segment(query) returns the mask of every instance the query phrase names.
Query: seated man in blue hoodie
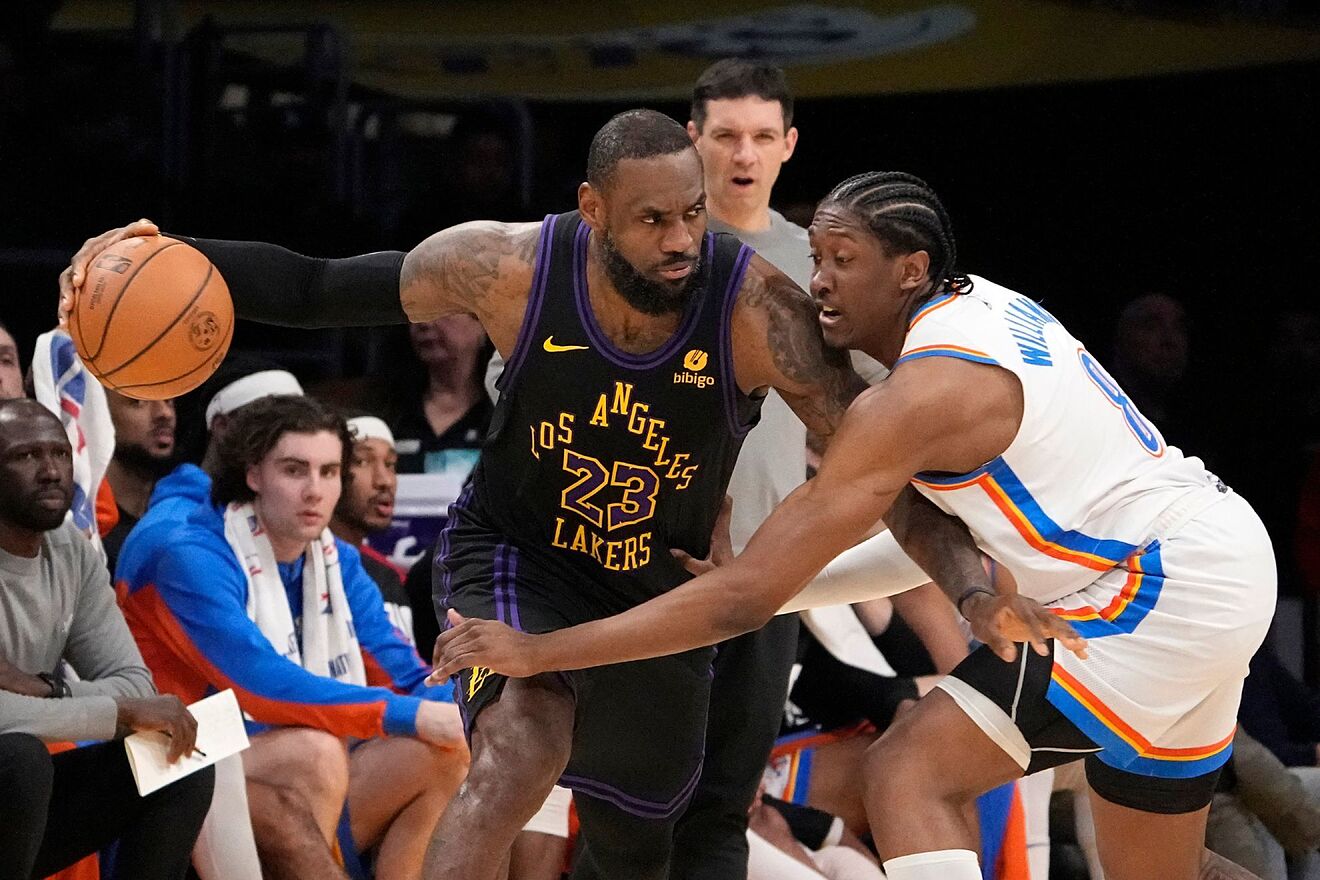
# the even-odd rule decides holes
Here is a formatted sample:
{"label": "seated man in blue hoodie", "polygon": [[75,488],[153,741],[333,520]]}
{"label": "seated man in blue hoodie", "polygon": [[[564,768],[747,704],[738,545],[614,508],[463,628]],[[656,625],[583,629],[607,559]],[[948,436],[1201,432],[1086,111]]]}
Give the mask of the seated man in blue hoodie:
{"label": "seated man in blue hoodie", "polygon": [[[243,756],[256,843],[268,876],[344,877],[332,854],[336,828],[345,798],[355,850],[374,849],[377,878],[417,878],[430,832],[466,773],[467,755],[461,723],[448,688],[425,689],[426,664],[395,633],[355,549],[334,539],[326,526],[341,492],[341,473],[352,440],[342,419],[311,399],[295,396],[264,397],[234,410],[215,453],[209,503],[176,499],[176,515],[192,506],[183,525],[170,531],[145,565],[125,548],[119,572],[126,615],[161,689],[192,698],[232,687],[252,724],[252,746]],[[344,738],[367,740],[346,751]]]}

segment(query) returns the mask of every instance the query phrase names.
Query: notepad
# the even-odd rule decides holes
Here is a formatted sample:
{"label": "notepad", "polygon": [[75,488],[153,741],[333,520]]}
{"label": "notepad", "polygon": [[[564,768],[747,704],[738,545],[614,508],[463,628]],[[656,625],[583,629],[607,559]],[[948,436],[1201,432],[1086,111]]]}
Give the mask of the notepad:
{"label": "notepad", "polygon": [[167,760],[170,739],[165,733],[152,731],[135,733],[125,738],[124,743],[130,767],[140,795],[145,796],[176,780],[209,766],[224,758],[245,750],[249,742],[236,698],[232,690],[225,690],[187,706],[198,726],[194,752],[171,764]]}

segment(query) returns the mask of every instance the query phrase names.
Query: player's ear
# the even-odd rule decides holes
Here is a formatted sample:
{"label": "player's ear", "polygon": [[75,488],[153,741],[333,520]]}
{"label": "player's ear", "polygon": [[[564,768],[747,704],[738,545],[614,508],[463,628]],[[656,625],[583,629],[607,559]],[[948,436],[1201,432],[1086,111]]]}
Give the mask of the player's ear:
{"label": "player's ear", "polygon": [[578,199],[579,211],[584,221],[593,229],[601,229],[605,227],[604,218],[605,208],[601,192],[589,182],[583,182],[578,188]]}
{"label": "player's ear", "polygon": [[694,145],[696,144],[701,134],[700,130],[696,125],[694,121],[689,120],[686,125],[686,129],[689,136]]}
{"label": "player's ear", "polygon": [[785,133],[785,150],[782,162],[787,162],[792,156],[795,150],[798,138],[798,131],[796,127],[790,126]]}
{"label": "player's ear", "polygon": [[247,466],[245,473],[245,482],[248,488],[256,495],[260,495],[262,490],[262,482],[259,463]]}
{"label": "player's ear", "polygon": [[900,286],[906,290],[916,289],[925,283],[928,279],[930,268],[930,255],[924,248],[905,255],[902,259],[900,274]]}

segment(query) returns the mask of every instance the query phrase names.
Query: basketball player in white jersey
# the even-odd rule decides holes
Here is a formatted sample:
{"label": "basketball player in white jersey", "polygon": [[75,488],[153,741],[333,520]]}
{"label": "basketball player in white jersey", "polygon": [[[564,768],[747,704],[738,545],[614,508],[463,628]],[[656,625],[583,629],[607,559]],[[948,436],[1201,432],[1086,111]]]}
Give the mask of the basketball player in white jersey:
{"label": "basketball player in white jersey", "polygon": [[1219,770],[1230,754],[1241,683],[1275,609],[1275,568],[1269,537],[1248,504],[1162,438],[1085,348],[1036,302],[985,280],[955,273],[956,248],[944,207],[923,181],[899,173],[870,173],[840,183],[820,205],[810,231],[816,270],[811,283],[825,337],[831,345],[861,349],[894,368],[891,376],[853,403],[814,480],[789,496],[735,560],[627,613],[542,636],[527,636],[485,621],[465,621],[442,637],[443,673],[478,664],[516,676],[662,655],[725,639],[760,625],[881,514],[920,565],[931,564],[908,538],[943,516],[960,518],[984,552],[1013,576],[996,590],[975,564],[944,586],[984,644],[870,750],[866,766],[868,813],[889,880],[974,880],[981,877],[963,807],[980,793],[1029,772],[1085,757],[1101,856],[1107,880],[1191,880],[1202,875],[1204,823]]}

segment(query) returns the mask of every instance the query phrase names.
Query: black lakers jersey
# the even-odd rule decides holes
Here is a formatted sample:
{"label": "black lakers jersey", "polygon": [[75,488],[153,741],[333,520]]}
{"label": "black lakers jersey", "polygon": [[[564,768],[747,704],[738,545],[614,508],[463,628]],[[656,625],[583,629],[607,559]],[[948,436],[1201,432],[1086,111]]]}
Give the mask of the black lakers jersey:
{"label": "black lakers jersey", "polygon": [[707,233],[703,242],[704,282],[691,294],[674,335],[659,349],[642,355],[618,351],[596,322],[587,292],[588,226],[573,212],[545,218],[538,246],[533,283],[518,341],[499,380],[500,395],[489,437],[473,475],[468,513],[573,581],[602,589],[631,605],[665,592],[690,577],[669,551],[675,547],[702,558],[708,553],[710,537],[742,440],[758,418],[760,402],[743,395],[734,379],[730,330],[732,310],[752,251],[731,236]]}

